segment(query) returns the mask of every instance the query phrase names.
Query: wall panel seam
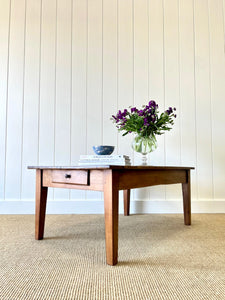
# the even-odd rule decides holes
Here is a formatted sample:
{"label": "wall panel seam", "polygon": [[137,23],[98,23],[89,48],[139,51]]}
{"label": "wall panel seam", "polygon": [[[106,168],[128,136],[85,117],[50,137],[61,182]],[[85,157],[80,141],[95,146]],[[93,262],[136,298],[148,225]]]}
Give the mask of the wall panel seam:
{"label": "wall panel seam", "polygon": [[[147,88],[148,102],[150,99],[150,84],[149,80],[150,76],[150,59],[149,55],[150,49],[150,24],[149,7],[149,0],[145,0],[147,1],[147,26],[148,24],[147,33],[147,45],[148,49],[147,54],[148,52],[147,59]],[[149,188],[148,191],[148,199],[151,199],[151,192]]]}
{"label": "wall panel seam", "polygon": [[26,59],[25,61],[26,55],[26,39],[27,21],[27,0],[25,0],[25,4],[24,23],[24,39],[23,44],[24,48],[23,55],[23,78],[22,97],[22,118],[21,123],[22,121],[21,128],[21,154],[20,173],[20,190],[19,188],[20,200],[21,200],[22,193],[23,173],[23,151],[24,133],[24,109],[25,85],[25,73]]}
{"label": "wall panel seam", "polygon": [[[56,107],[57,103],[56,99],[57,89],[57,44],[58,38],[57,40],[58,28],[58,0],[56,0],[56,9],[55,14],[56,12],[55,21],[55,67],[54,90],[54,147],[53,160],[55,166],[56,154]],[[55,191],[53,188],[53,200],[55,197]]]}
{"label": "wall panel seam", "polygon": [[[132,73],[133,71],[132,78],[133,82],[132,83],[132,97],[133,107],[135,104],[135,29],[135,19],[134,4],[134,0],[132,0],[132,57],[133,55],[132,64]],[[132,161],[134,161],[134,151],[132,151]]]}
{"label": "wall panel seam", "polygon": [[[120,0],[117,0],[117,17],[116,21],[117,26],[116,31],[117,29],[117,55],[116,53],[117,60],[116,65],[117,63],[116,70],[116,77],[117,75],[116,83],[117,87],[116,96],[116,111],[118,111],[119,94],[119,8],[118,1]],[[116,140],[117,154],[119,154],[118,151],[118,132],[117,130]]]}
{"label": "wall panel seam", "polygon": [[[178,74],[179,72],[178,79],[178,83],[179,87],[178,88],[179,106],[179,111],[181,112],[182,111],[181,106],[181,70],[181,60],[180,37],[180,2],[181,1],[177,0],[178,14],[178,23],[177,21],[178,27]],[[181,114],[180,112],[179,124],[179,133],[180,147],[179,156],[180,154],[179,161],[180,165],[181,164],[182,152],[182,148],[181,150],[182,145],[181,140],[182,142],[182,136],[181,132],[182,126],[182,121]]]}
{"label": "wall panel seam", "polygon": [[210,128],[211,148],[210,147],[211,155],[211,168],[212,174],[211,172],[212,184],[212,196],[213,200],[215,198],[214,193],[214,169],[213,150],[213,135],[212,126],[213,128],[212,119],[212,77],[211,73],[212,71],[211,52],[211,38],[210,21],[210,17],[209,4],[209,0],[207,0],[208,16],[208,37],[209,46],[208,44],[209,50],[209,85],[210,93],[209,97],[210,101]]}
{"label": "wall panel seam", "polygon": [[72,104],[73,86],[72,87],[73,79],[73,44],[73,0],[71,0],[71,37],[70,35],[71,40],[70,43],[71,41],[70,49],[71,53],[70,62],[70,137],[69,141],[70,143],[70,155],[69,162],[71,166],[72,156],[72,110],[73,105]]}
{"label": "wall panel seam", "polygon": [[[86,18],[87,18],[86,21],[86,137],[85,135],[86,141],[86,155],[87,153],[87,131],[88,133],[87,127],[88,123],[87,120],[88,112],[87,113],[88,108],[87,106],[88,100],[88,59],[89,41],[89,22],[89,0],[86,0],[87,11]],[[86,201],[87,199],[87,191],[85,191],[85,195],[84,197]]]}
{"label": "wall panel seam", "polygon": [[[162,26],[163,32],[163,107],[164,105],[163,110],[165,110],[165,15],[164,0],[162,0],[162,14],[163,14],[162,18],[163,22]],[[165,139],[165,135],[163,136],[164,144],[164,166],[166,163],[166,154]],[[166,190],[165,192],[165,198],[166,196]]]}
{"label": "wall panel seam", "polygon": [[[69,163],[71,166],[72,158],[72,116],[73,108],[72,110],[73,104],[72,106],[73,90],[72,84],[73,82],[73,3],[74,5],[73,0],[71,0],[71,28],[70,43],[71,41],[70,48],[70,52],[71,50],[70,56],[71,54],[70,61],[70,126],[69,144],[70,143]],[[72,191],[70,189],[68,197],[70,201],[71,199],[71,195]]]}
{"label": "wall panel seam", "polygon": [[[165,13],[164,0],[162,0],[162,19],[163,25],[162,23],[163,40],[163,110],[165,110]],[[163,135],[163,139],[164,153],[164,165],[166,165],[166,150],[165,135]],[[167,192],[165,187],[164,189],[164,198],[166,201],[167,197]]]}
{"label": "wall panel seam", "polygon": [[7,81],[6,102],[6,111],[5,130],[5,149],[4,174],[4,188],[3,186],[4,191],[3,192],[3,197],[5,201],[6,179],[6,173],[7,149],[7,143],[8,137],[7,139],[8,131],[8,101],[9,83],[9,73],[10,55],[10,48],[11,26],[11,12],[12,0],[10,0],[9,13],[8,33],[8,44],[7,63]]}
{"label": "wall panel seam", "polygon": [[37,156],[37,164],[39,164],[40,154],[40,107],[41,89],[41,68],[42,50],[42,16],[43,4],[43,0],[41,0],[40,9],[40,31],[39,44],[40,42],[39,51],[39,81],[38,94],[39,92],[38,99],[38,121],[37,128],[38,132],[37,133],[38,139]]}
{"label": "wall panel seam", "polygon": [[220,0],[222,1],[222,26],[223,36],[223,40],[224,48],[223,46],[224,54],[224,63],[225,61],[225,2],[224,0]]}
{"label": "wall panel seam", "polygon": [[[86,35],[86,155],[87,153],[87,131],[88,133],[87,126],[88,125],[87,118],[88,114],[87,112],[88,92],[88,58],[89,42],[88,38],[89,40],[89,0],[86,0],[87,6],[87,11],[86,30],[87,28]],[[86,192],[85,193],[86,195]],[[85,197],[86,199],[86,196]]]}
{"label": "wall panel seam", "polygon": [[149,55],[150,48],[149,43],[150,43],[149,30],[150,32],[149,27],[150,27],[149,12],[149,0],[145,0],[147,1],[147,13],[148,29],[148,36],[147,45],[148,49],[147,62],[147,66],[148,70],[147,75],[147,80],[148,90],[147,92],[148,98],[149,101],[150,99],[149,100],[150,96],[150,89],[149,76],[150,78],[149,74],[150,70],[148,69],[150,69],[150,65],[149,60],[150,60]]}
{"label": "wall panel seam", "polygon": [[103,17],[104,11],[104,0],[101,1],[102,5],[101,18],[102,25],[101,23],[102,37],[102,46],[101,44],[102,57],[101,64],[102,62],[101,71],[101,105],[101,119],[102,117],[101,124],[101,140],[103,146],[103,131],[104,133],[103,125],[104,115],[103,117],[104,111],[104,105],[103,96],[104,88],[103,84],[104,72],[104,30],[104,23],[103,25],[104,19],[104,15]]}
{"label": "wall panel seam", "polygon": [[224,57],[225,55],[225,14],[224,16],[225,12],[225,7],[224,0],[220,0],[222,1],[222,9],[223,7],[222,12],[223,25],[223,29],[224,43]]}
{"label": "wall panel seam", "polygon": [[[196,159],[195,163],[196,177],[196,183],[198,182],[198,168],[197,164],[198,160],[198,156],[197,139],[197,106],[196,87],[196,41],[195,22],[195,0],[191,1],[193,2],[193,48],[194,54],[193,52],[194,64],[194,90],[195,108],[195,149]],[[196,189],[197,199],[199,194],[198,184],[196,184]]]}

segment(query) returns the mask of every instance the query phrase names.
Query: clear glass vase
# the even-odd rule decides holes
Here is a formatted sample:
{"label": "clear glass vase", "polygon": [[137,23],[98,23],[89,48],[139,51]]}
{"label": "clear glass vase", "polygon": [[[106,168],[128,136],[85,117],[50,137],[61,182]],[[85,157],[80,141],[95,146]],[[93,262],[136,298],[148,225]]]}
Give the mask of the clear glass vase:
{"label": "clear glass vase", "polygon": [[136,134],[132,142],[132,149],[137,152],[142,154],[142,165],[147,165],[148,160],[147,155],[152,152],[157,148],[157,141],[155,135],[152,134],[152,135],[146,137]]}

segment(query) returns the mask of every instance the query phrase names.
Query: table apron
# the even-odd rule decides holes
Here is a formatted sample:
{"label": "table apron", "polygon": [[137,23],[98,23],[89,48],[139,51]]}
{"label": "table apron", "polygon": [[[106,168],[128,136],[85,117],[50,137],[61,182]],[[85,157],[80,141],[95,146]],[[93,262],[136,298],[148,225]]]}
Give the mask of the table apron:
{"label": "table apron", "polygon": [[[185,169],[179,170],[119,170],[112,170],[113,176],[117,176],[117,186],[113,188],[115,188],[118,190],[124,190],[145,187],[166,184],[187,183],[189,170]],[[79,184],[73,183],[71,184],[68,180],[68,183],[62,182],[55,182],[56,171],[50,170],[43,170],[43,179],[42,186],[47,187],[73,189],[102,191],[104,191],[104,170],[90,170],[88,174],[88,179],[87,184]],[[59,174],[63,171],[60,169]]]}
{"label": "table apron", "polygon": [[119,174],[118,186],[119,190],[124,190],[128,189],[146,187],[150,186],[166,184],[187,183],[188,181],[188,174],[189,170],[150,170],[152,171],[146,170],[126,170],[126,172],[121,171]]}

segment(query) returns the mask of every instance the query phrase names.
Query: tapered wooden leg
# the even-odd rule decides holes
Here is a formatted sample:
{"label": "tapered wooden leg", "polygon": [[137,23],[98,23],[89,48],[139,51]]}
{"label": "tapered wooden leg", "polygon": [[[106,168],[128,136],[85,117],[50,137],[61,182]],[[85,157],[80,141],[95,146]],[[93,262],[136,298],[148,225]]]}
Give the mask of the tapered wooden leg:
{"label": "tapered wooden leg", "polygon": [[130,212],[130,189],[126,190],[123,191],[124,201],[124,216],[129,216]]}
{"label": "tapered wooden leg", "polygon": [[39,240],[43,239],[44,233],[45,216],[46,210],[47,194],[48,188],[42,186],[42,170],[38,170],[40,169],[36,170],[36,199],[35,218],[35,239],[37,240]]}
{"label": "tapered wooden leg", "polygon": [[182,183],[183,201],[184,219],[184,224],[187,225],[191,225],[191,194],[190,177],[190,171],[187,171],[187,181],[186,183]]}
{"label": "tapered wooden leg", "polygon": [[112,170],[106,170],[104,173],[104,199],[105,221],[105,229],[106,251],[106,258],[107,264],[112,265],[117,264],[118,258],[118,203],[119,193],[117,187],[117,183],[116,176],[114,176]]}

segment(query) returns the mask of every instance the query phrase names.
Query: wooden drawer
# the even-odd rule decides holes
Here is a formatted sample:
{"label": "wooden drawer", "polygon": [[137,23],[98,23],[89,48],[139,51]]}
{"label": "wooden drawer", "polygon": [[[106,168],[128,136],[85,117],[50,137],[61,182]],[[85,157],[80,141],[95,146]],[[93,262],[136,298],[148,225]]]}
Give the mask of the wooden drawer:
{"label": "wooden drawer", "polygon": [[89,185],[89,172],[85,170],[52,170],[51,173],[51,182],[54,183],[75,184],[78,185]]}

